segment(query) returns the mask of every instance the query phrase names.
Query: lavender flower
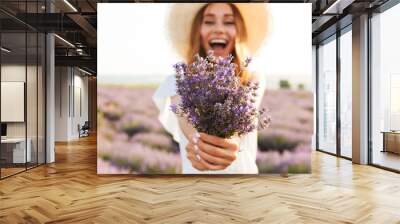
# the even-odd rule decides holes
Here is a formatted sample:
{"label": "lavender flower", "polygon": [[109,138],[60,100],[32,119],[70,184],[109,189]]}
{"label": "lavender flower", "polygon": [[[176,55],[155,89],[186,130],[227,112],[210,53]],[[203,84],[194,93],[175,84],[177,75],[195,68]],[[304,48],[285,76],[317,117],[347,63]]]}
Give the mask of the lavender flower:
{"label": "lavender flower", "polygon": [[[184,63],[179,63],[175,64],[177,92],[181,97],[181,102],[177,105],[172,105],[171,110],[178,115],[186,118],[199,132],[203,132],[223,138],[228,138],[234,135],[240,136],[250,132],[257,128],[257,119],[262,128],[268,126],[270,119],[262,115],[265,111],[257,111],[255,103],[257,95],[258,83],[250,81],[242,85],[239,75],[236,72],[237,65],[232,63],[233,57],[231,54],[227,58],[215,57],[211,50],[205,59],[196,54],[193,63],[188,65]],[[252,59],[248,58],[242,64],[241,70],[247,67]]]}

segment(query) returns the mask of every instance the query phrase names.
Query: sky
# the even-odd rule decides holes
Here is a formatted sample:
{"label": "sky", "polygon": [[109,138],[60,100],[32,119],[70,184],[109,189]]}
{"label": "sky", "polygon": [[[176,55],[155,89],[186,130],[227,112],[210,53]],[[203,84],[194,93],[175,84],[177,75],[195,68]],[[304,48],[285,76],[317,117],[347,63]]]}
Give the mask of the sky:
{"label": "sky", "polygon": [[[162,77],[173,74],[172,65],[182,60],[172,47],[169,41],[166,29],[166,21],[171,4],[162,4],[142,3],[138,4],[122,3],[98,3],[98,78],[100,82],[131,82],[148,80],[155,81],[162,81]],[[268,5],[272,18],[269,36],[254,56],[250,68],[261,75],[265,75],[272,85],[276,85],[280,79],[287,79],[293,83],[304,83],[309,90],[311,88],[312,78],[311,8],[311,4],[270,3]]]}

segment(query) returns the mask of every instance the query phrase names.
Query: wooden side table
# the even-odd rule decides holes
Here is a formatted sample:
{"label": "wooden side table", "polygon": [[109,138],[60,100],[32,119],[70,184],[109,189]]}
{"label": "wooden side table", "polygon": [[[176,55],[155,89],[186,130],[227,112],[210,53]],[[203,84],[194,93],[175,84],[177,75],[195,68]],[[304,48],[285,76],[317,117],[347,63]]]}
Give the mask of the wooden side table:
{"label": "wooden side table", "polygon": [[384,131],[380,133],[383,133],[383,151],[381,152],[389,152],[393,153],[400,154],[400,132],[398,131]]}

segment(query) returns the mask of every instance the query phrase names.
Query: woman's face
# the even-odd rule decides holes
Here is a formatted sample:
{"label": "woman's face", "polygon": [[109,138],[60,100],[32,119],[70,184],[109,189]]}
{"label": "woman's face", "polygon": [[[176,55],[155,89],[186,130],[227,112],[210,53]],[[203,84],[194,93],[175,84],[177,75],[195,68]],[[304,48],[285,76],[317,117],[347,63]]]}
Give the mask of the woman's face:
{"label": "woman's face", "polygon": [[236,33],[235,20],[233,12],[231,7],[226,3],[214,3],[208,5],[204,12],[203,16],[203,20],[200,28],[201,44],[203,48],[207,53],[210,49],[214,51],[214,55],[223,57],[227,57],[234,49]]}

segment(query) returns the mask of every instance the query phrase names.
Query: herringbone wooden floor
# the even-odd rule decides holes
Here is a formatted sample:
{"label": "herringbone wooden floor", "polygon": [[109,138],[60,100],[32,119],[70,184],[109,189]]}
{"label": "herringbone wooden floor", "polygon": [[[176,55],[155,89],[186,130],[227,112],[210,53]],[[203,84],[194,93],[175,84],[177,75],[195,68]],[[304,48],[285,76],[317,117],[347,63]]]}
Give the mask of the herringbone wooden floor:
{"label": "herringbone wooden floor", "polygon": [[0,181],[0,223],[211,223],[380,223],[400,223],[400,175],[367,166],[352,165],[350,161],[339,159],[322,153],[312,152],[312,175],[292,175],[287,178],[276,176],[202,177],[174,177],[97,176],[96,171],[96,147],[95,136],[72,143],[57,145],[57,163],[40,167],[7,179]]}

